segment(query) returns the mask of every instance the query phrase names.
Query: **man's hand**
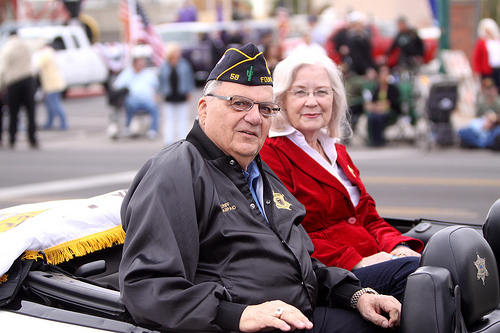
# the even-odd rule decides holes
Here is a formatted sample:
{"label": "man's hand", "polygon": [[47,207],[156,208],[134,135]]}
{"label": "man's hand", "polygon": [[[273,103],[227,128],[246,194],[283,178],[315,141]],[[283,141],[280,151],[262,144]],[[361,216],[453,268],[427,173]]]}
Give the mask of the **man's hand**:
{"label": "man's hand", "polygon": [[[371,293],[366,293],[361,295],[357,304],[357,308],[361,315],[367,320],[375,324],[384,328],[393,328],[399,326],[401,314],[401,304],[398,300],[391,296],[370,294]],[[383,314],[388,314],[389,319],[387,319]]]}
{"label": "man's hand", "polygon": [[305,329],[311,329],[314,325],[301,312],[301,311],[294,307],[281,301],[276,300],[246,307],[241,316],[239,326],[240,331],[245,332],[254,332],[273,329],[278,329],[282,331],[292,331],[296,329],[302,330]]}

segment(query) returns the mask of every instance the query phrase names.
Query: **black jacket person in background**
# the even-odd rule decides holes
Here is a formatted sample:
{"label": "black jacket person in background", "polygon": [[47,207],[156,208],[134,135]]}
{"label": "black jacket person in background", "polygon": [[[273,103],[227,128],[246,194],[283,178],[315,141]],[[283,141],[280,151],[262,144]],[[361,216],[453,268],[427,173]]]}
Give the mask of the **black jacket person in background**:
{"label": "black jacket person in background", "polygon": [[[258,154],[267,136],[272,117],[279,111],[279,106],[273,103],[272,78],[264,58],[255,45],[248,44],[239,49],[229,49],[211,73],[198,106],[198,118],[187,138],[169,146],[146,162],[133,181],[122,206],[123,227],[127,232],[120,269],[120,288],[125,305],[137,323],[159,330],[193,332],[213,332],[232,331],[253,332],[272,329],[284,331],[299,330],[314,332],[376,332],[382,327],[398,326],[400,316],[400,303],[390,296],[377,295],[373,290],[360,287],[354,275],[343,269],[325,266],[309,256],[313,250],[312,243],[301,225],[305,210],[261,159]],[[388,319],[381,315],[382,311],[389,314]]]}
{"label": "black jacket person in background", "polygon": [[424,53],[424,45],[415,28],[410,27],[405,17],[400,17],[397,22],[398,28],[398,33],[394,39],[387,53],[389,57],[394,50],[399,49],[400,53],[398,60],[398,65],[411,70],[415,70],[418,65],[422,64]]}

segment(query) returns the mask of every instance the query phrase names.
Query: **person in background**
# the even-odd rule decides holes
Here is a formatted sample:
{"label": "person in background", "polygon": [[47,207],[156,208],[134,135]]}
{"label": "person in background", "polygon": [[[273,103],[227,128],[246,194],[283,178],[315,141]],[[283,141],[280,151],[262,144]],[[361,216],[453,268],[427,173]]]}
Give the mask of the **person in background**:
{"label": "person in background", "polygon": [[[264,52],[266,47],[274,43],[273,33],[270,31],[266,31],[261,35],[259,39],[259,43],[257,45],[259,51]],[[267,61],[269,62],[270,61],[266,58]]]}
{"label": "person in background", "polygon": [[179,9],[178,14],[177,22],[196,22],[198,19],[198,9],[192,0],[185,0],[181,8]]}
{"label": "person in background", "polygon": [[221,35],[221,31],[214,30],[209,33],[203,33],[201,39],[201,40],[209,45],[210,53],[207,57],[209,57],[211,66],[210,68],[214,67],[222,55],[226,47],[222,39]]}
{"label": "person in background", "polygon": [[324,48],[325,48],[326,40],[325,32],[324,31],[319,23],[319,19],[318,15],[309,15],[308,18],[308,25],[311,30],[310,29],[310,34],[311,42],[314,43],[318,44]]}
{"label": "person in background", "polygon": [[158,122],[159,80],[157,75],[146,68],[147,62],[147,57],[139,53],[133,55],[132,63],[132,67],[128,67],[119,74],[113,84],[113,89],[118,90],[128,88],[128,94],[125,100],[126,115],[126,131],[129,132],[129,128],[132,118],[136,113],[145,111],[150,115],[152,119],[150,128],[146,134],[148,138],[153,139],[157,136],[158,130]]}
{"label": "person in background", "polygon": [[494,81],[496,86],[500,88],[500,30],[496,22],[490,18],[485,18],[480,21],[478,25],[478,38],[473,50],[472,61],[472,67],[475,74],[481,79],[488,77],[491,77]]}
{"label": "person in background", "polygon": [[404,236],[379,216],[374,199],[368,193],[360,177],[360,173],[349,156],[344,145],[340,144],[340,138],[348,138],[351,134],[347,119],[347,102],[340,69],[327,56],[307,50],[303,52],[295,52],[278,64],[274,73],[274,93],[281,110],[272,122],[269,136],[260,152],[262,160],[272,169],[295,198],[306,207],[306,215],[302,224],[312,240],[314,247],[313,257],[318,259],[327,266],[341,267],[353,272],[360,280],[361,285],[395,297],[402,301],[407,277],[419,267],[420,252],[424,244],[419,240]]}
{"label": "person in background", "polygon": [[384,131],[387,126],[396,122],[397,118],[401,113],[399,88],[394,84],[391,74],[390,69],[387,65],[379,66],[378,75],[374,70],[374,75],[376,83],[372,91],[366,88],[365,104],[364,109],[368,116],[368,145],[378,147],[385,145]]}
{"label": "person in background", "polygon": [[95,43],[94,47],[105,63],[108,69],[108,78],[105,84],[106,91],[109,95],[113,91],[112,84],[120,72],[121,72],[126,68],[129,61],[129,57],[128,46],[124,43],[117,42],[111,41],[113,42],[99,43]]}
{"label": "person in background", "polygon": [[417,67],[423,63],[424,51],[424,46],[423,42],[419,36],[417,30],[409,26],[406,17],[401,17],[397,19],[398,32],[385,56],[389,57],[397,48],[400,52],[398,59],[398,66],[409,70],[413,73],[417,73]]}
{"label": "person in background", "polygon": [[217,22],[221,22],[224,21],[224,5],[223,0],[216,0],[216,4],[215,6],[216,12]]}
{"label": "person in background", "polygon": [[187,137],[165,148],[146,162],[133,180],[122,204],[121,217],[126,236],[119,271],[120,290],[123,302],[136,323],[162,331],[209,332],[305,331],[310,333],[361,332],[379,332],[399,324],[401,304],[391,296],[378,295],[371,289],[359,287],[352,272],[334,267],[326,267],[311,256],[312,244],[301,224],[305,214],[304,208],[290,193],[258,155],[267,136],[272,118],[280,109],[273,101],[272,78],[262,54],[253,43],[239,49],[229,48],[209,75],[203,94],[198,103],[198,118]]}
{"label": "person in background", "polygon": [[180,46],[176,43],[172,43],[168,45],[166,54],[167,56],[166,62],[161,66],[159,75],[160,85],[160,91],[166,103],[165,104],[163,116],[163,132],[164,144],[167,145],[184,137],[187,133],[190,120],[189,100],[192,92],[195,88],[195,83],[193,71],[191,65],[182,55]]}
{"label": "person in background", "polygon": [[345,66],[345,73],[353,72],[357,75],[364,75],[371,69],[376,69],[376,65],[372,54],[371,33],[366,24],[366,16],[360,12],[354,11],[347,15],[348,26],[339,30],[333,37],[335,48],[342,58]]}
{"label": "person in background", "polygon": [[65,112],[62,102],[62,94],[66,87],[66,84],[60,70],[57,65],[55,58],[55,50],[51,44],[48,44],[36,53],[36,58],[37,66],[39,70],[41,86],[45,96],[45,104],[47,111],[47,120],[43,128],[46,129],[52,129],[54,126],[54,119],[59,117],[59,127],[62,131],[67,129],[67,124]]}
{"label": "person in background", "polygon": [[285,55],[286,56],[290,53],[296,50],[303,48],[307,48],[314,52],[322,53],[326,55],[328,53],[327,52],[323,46],[312,40],[311,35],[312,29],[307,29],[302,36],[302,41],[296,45],[293,49],[288,51]]}
{"label": "person in background", "polygon": [[0,149],[2,146],[3,128],[3,123],[4,109],[6,106],[6,102],[5,104],[4,97],[5,93],[3,87],[2,89],[2,84],[0,81]]}
{"label": "person in background", "polygon": [[16,31],[13,31],[10,37],[3,46],[0,52],[0,81],[3,81],[7,88],[7,96],[9,108],[9,116],[10,120],[9,129],[9,145],[12,150],[15,147],[18,124],[18,116],[21,106],[25,107],[28,121],[27,126],[27,131],[29,143],[32,149],[39,149],[38,141],[36,137],[36,105],[34,96],[36,83],[33,74],[32,57],[32,53],[26,41],[22,39],[18,36]]}
{"label": "person in background", "polygon": [[267,44],[266,45],[263,50],[263,54],[265,59],[266,59],[268,67],[272,73],[277,64],[281,59],[281,49],[279,45],[276,43],[272,42]]}
{"label": "person in background", "polygon": [[[364,92],[368,91],[372,91],[376,83],[376,70],[370,70],[364,75],[358,75],[354,72],[344,73],[344,84],[346,92],[349,109],[349,123],[353,131],[357,131],[358,121],[364,113],[365,109],[364,110],[365,105]],[[348,139],[346,139],[347,144]]]}
{"label": "person in background", "polygon": [[[473,119],[466,127],[459,129],[458,134],[461,142],[461,146],[465,148],[495,148],[498,143],[496,143],[497,138],[500,138],[500,97],[498,88],[492,79],[488,77],[482,80],[482,85],[481,93],[478,97],[476,105],[476,114],[477,118]],[[500,146],[496,149],[500,151]]]}
{"label": "person in background", "polygon": [[350,123],[355,131],[360,117],[364,112],[364,102],[362,92],[366,87],[372,87],[372,75],[376,70],[376,65],[372,55],[371,34],[370,29],[367,25],[365,16],[362,12],[353,11],[346,15],[346,25],[340,29],[328,40],[327,47],[329,56],[342,66],[344,74],[347,93],[350,111]]}

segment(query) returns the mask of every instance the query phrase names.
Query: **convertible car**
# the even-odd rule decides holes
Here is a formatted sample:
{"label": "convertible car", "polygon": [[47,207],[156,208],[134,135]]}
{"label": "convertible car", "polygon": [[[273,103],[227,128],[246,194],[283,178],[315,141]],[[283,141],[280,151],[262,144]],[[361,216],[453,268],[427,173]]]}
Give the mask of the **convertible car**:
{"label": "convertible car", "polygon": [[[65,332],[155,332],[135,324],[120,299],[118,280],[118,269],[125,234],[121,228],[119,210],[125,191],[121,190],[88,199],[58,201],[0,209],[0,326],[22,332],[37,331]],[[421,219],[410,220],[393,218],[385,219],[402,232],[424,241],[426,247],[422,256],[421,267],[408,278],[402,315],[402,329],[403,333],[442,332],[500,332],[500,283],[495,255],[500,255],[500,199],[491,207],[484,225],[460,225],[450,222]]]}

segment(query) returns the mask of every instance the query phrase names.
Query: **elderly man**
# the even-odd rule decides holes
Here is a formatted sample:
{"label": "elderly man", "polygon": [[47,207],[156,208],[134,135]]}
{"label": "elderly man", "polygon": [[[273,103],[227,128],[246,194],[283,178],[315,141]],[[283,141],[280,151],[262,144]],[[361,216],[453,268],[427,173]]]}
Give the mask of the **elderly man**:
{"label": "elderly man", "polygon": [[120,287],[124,303],[136,322],[159,330],[201,332],[281,330],[288,331],[297,329],[312,332],[374,332],[382,327],[393,327],[399,324],[401,306],[394,298],[377,294],[369,288],[361,288],[353,274],[340,268],[326,267],[310,256],[313,250],[312,243],[300,224],[305,214],[305,209],[290,193],[258,155],[268,133],[272,117],[279,111],[279,106],[273,103],[272,78],[264,58],[255,45],[249,43],[240,49],[229,49],[210,74],[204,93],[198,104],[199,118],[186,138],[167,147],[148,161],[137,174],[123,202],[122,211],[123,226],[127,232],[120,269]]}

